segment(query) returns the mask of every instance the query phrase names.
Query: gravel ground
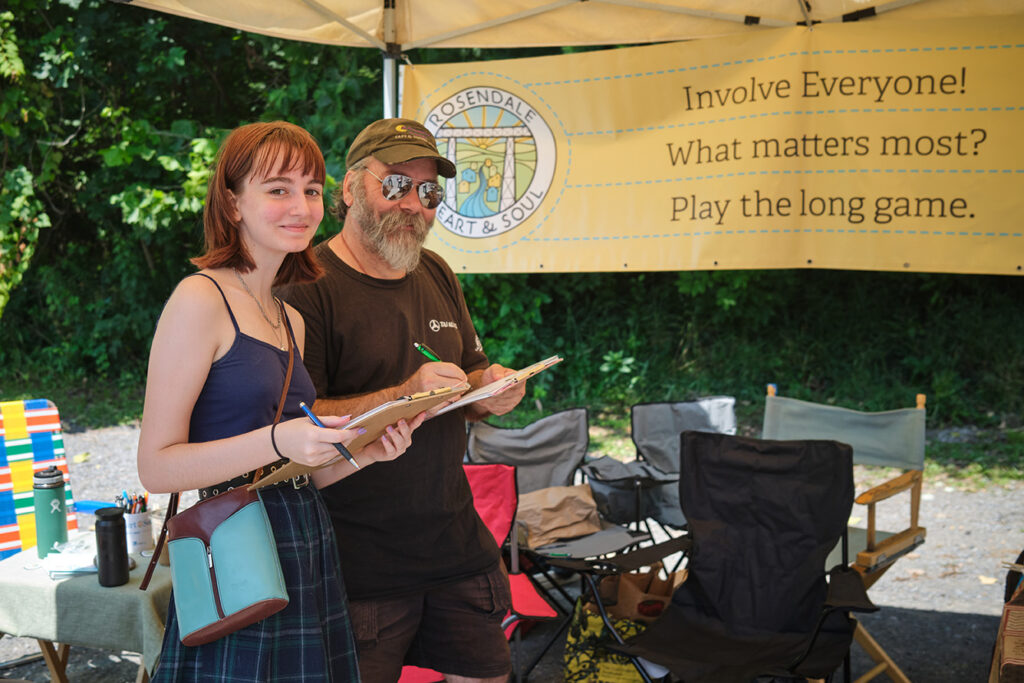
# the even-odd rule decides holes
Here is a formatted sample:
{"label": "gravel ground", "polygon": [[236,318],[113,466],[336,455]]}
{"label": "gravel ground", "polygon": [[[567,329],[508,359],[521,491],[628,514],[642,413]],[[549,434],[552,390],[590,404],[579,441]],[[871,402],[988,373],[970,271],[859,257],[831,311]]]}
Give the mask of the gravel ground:
{"label": "gravel ground", "polygon": [[[928,530],[927,542],[915,553],[899,561],[870,591],[871,599],[883,609],[862,619],[867,627],[914,683],[985,682],[1001,611],[1006,571],[999,564],[1014,560],[1024,546],[1024,484],[970,492],[926,483],[921,506],[921,520]],[[141,490],[134,463],[139,429],[134,426],[121,426],[64,434],[75,498],[111,501],[122,489]],[[109,683],[134,680],[138,666],[138,655],[72,647],[67,669],[72,683]],[[10,662],[39,653],[35,640],[3,637],[0,641],[0,678],[41,682],[50,680],[45,664],[39,659],[10,667]],[[561,648],[556,643],[529,677],[535,683],[561,681]],[[882,507],[879,511],[879,527],[907,522],[907,511],[901,504]],[[525,637],[524,648],[529,656],[553,626],[543,624]],[[854,676],[862,674],[870,665],[855,645],[853,659]],[[151,506],[164,507],[166,496],[151,497]],[[91,528],[89,517],[80,517],[81,529]],[[182,504],[195,500],[192,493]]]}

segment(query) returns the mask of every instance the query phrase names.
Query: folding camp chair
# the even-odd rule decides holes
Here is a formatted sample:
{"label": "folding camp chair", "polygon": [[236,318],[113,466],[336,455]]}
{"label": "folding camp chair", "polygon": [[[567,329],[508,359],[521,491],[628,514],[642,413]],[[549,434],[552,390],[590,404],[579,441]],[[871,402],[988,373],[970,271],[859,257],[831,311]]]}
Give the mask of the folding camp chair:
{"label": "folding camp chair", "polygon": [[[543,657],[561,631],[552,635],[544,647],[524,669],[519,661],[522,655],[522,626],[529,621],[556,619],[559,613],[538,591],[526,575],[520,572],[518,564],[518,548],[513,530],[518,496],[517,492],[515,468],[501,464],[464,464],[464,470],[473,493],[474,507],[500,547],[509,542],[511,547],[509,577],[512,600],[512,609],[503,621],[506,636],[512,640],[513,669],[516,682],[523,680]],[[439,673],[417,667],[404,667],[400,683],[428,683],[444,680]]]}
{"label": "folding camp chair", "polygon": [[602,514],[618,524],[649,519],[659,524],[667,536],[667,529],[682,530],[686,525],[678,498],[679,452],[679,433],[690,430],[730,434],[736,433],[735,398],[730,396],[710,396],[688,401],[641,403],[631,407],[631,437],[636,449],[636,460],[624,463],[607,456],[590,461],[583,466]]}
{"label": "folding camp chair", "polygon": [[55,405],[46,398],[0,402],[0,520],[0,560],[36,545],[33,482],[33,473],[55,465],[64,475],[68,530],[77,530],[77,522],[65,455],[59,413]]}
{"label": "folding camp chair", "polygon": [[[673,540],[690,544],[687,580],[677,589],[660,617],[640,634],[610,648],[663,666],[688,683],[711,681],[748,681],[759,675],[825,677],[837,669],[847,654],[854,628],[849,610],[874,611],[857,574],[841,563],[825,577],[825,558],[844,533],[853,498],[852,449],[834,441],[768,441],[730,435],[687,431],[681,435],[680,499],[688,524],[689,536]],[[634,554],[652,553],[651,547],[613,559],[628,567]],[[592,571],[598,575],[620,567],[593,563]],[[649,679],[642,666],[634,659],[642,678]]]}
{"label": "folding camp chair", "polygon": [[[924,543],[926,531],[919,523],[925,444],[925,395],[918,394],[916,408],[871,413],[777,396],[774,385],[769,385],[764,414],[763,437],[772,439],[828,438],[852,445],[855,465],[878,466],[903,470],[902,474],[857,496],[855,503],[868,506],[866,528],[850,527],[849,534],[853,569],[860,573],[866,586],[870,587],[900,558]],[[909,525],[898,533],[876,529],[876,504],[905,491],[909,491]],[[907,681],[905,676],[861,624],[854,638],[878,665],[871,671],[872,677],[884,671],[895,681]]]}
{"label": "folding camp chair", "polygon": [[[470,463],[500,463],[515,466],[518,489],[520,496],[546,488],[572,485],[587,452],[589,443],[588,414],[586,408],[574,408],[543,417],[522,428],[514,429],[497,427],[484,422],[472,423],[469,430],[467,458]],[[648,539],[650,534],[632,531],[622,526],[606,522],[602,530],[576,538],[565,539],[556,543],[536,548],[522,548],[530,562],[529,571],[535,570],[547,578],[551,586],[570,607],[559,610],[568,613],[574,602],[548,570],[547,559],[553,556],[577,558],[597,557],[620,551]]]}
{"label": "folding camp chair", "polygon": [[521,494],[552,486],[567,486],[572,484],[576,473],[583,462],[589,446],[589,420],[586,408],[572,408],[543,417],[522,428],[514,429],[497,427],[485,422],[469,423],[467,460],[472,463],[500,463],[516,467],[517,491]]}

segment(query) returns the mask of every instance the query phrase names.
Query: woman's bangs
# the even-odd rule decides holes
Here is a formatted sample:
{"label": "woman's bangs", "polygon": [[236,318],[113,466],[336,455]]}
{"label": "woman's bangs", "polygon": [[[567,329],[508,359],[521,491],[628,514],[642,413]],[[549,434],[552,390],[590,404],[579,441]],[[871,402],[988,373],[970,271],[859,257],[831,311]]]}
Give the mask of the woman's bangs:
{"label": "woman's bangs", "polygon": [[312,140],[286,135],[277,135],[267,139],[257,152],[252,171],[252,179],[260,181],[278,174],[296,170],[305,175],[311,175],[317,183],[324,184],[326,179],[325,162],[319,149]]}

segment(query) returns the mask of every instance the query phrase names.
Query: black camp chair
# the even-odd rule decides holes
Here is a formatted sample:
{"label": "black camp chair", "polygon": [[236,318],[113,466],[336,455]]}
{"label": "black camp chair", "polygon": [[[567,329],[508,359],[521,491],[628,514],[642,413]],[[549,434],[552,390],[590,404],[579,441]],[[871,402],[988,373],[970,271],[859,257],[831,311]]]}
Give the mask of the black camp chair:
{"label": "black camp chair", "polygon": [[736,434],[735,398],[731,396],[708,396],[686,401],[639,403],[631,407],[631,437],[636,449],[636,460],[625,462],[606,456],[590,460],[583,467],[602,515],[617,524],[653,522],[660,526],[664,535],[674,535],[669,530],[684,530],[686,525],[679,501],[679,434],[689,430]]}
{"label": "black camp chair", "polygon": [[[858,574],[841,562],[826,576],[824,568],[829,551],[844,534],[853,499],[852,453],[849,446],[832,441],[769,441],[729,435],[689,431],[681,436],[680,500],[688,522],[689,536],[676,540],[690,544],[687,581],[676,591],[661,617],[640,634],[621,644],[608,644],[613,649],[663,666],[687,683],[748,681],[759,675],[826,677],[838,668],[847,655],[855,626],[849,611],[874,611]],[[628,554],[588,567],[592,575],[607,574],[617,564],[626,570],[635,565]],[[641,665],[634,659],[642,678],[648,678]],[[651,547],[636,552],[651,553]]]}

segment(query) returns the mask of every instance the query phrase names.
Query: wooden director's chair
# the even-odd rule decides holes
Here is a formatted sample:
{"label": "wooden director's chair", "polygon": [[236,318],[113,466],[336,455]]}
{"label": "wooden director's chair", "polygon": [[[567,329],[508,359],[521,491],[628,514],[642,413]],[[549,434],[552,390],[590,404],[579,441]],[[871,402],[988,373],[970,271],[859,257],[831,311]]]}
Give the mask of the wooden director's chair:
{"label": "wooden director's chair", "polygon": [[[870,588],[896,561],[924,543],[927,530],[918,523],[922,488],[925,444],[925,394],[918,394],[915,408],[870,413],[777,396],[775,385],[768,385],[762,438],[776,440],[829,439],[852,445],[855,465],[902,469],[897,476],[858,495],[854,503],[866,506],[866,527],[849,527],[851,567],[861,574],[865,587]],[[876,664],[858,682],[871,680],[884,672],[896,683],[909,683],[908,678],[859,621],[854,638]],[[876,505],[903,492],[909,492],[909,524],[900,531],[884,531],[876,528]],[[838,548],[829,558],[829,566],[840,557]]]}

